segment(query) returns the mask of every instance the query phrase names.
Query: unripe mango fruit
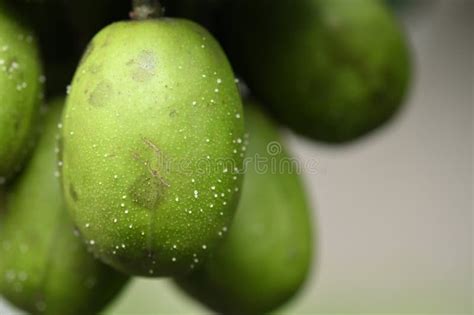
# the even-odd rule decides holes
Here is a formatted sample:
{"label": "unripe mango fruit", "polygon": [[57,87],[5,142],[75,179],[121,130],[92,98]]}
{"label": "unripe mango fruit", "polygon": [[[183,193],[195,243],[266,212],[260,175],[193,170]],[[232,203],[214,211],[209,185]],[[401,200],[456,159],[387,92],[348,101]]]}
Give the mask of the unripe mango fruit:
{"label": "unripe mango fruit", "polygon": [[20,18],[13,13],[6,5],[0,2],[0,126],[0,185],[6,182],[7,178],[11,177],[21,166],[27,154],[32,147],[32,142],[36,127],[37,118],[42,92],[41,66],[35,39],[32,31],[19,22]]}
{"label": "unripe mango fruit", "polygon": [[275,125],[252,104],[245,108],[246,125],[250,141],[245,162],[246,169],[241,200],[233,223],[226,237],[202,268],[188,276],[177,280],[178,284],[190,294],[217,312],[225,314],[266,314],[291,298],[302,285],[308,274],[312,253],[312,228],[310,211],[294,159],[289,158],[282,145]]}
{"label": "unripe mango fruit", "polygon": [[304,135],[327,142],[342,142],[352,140],[365,134],[381,125],[393,116],[404,100],[410,77],[410,56],[406,38],[395,18],[381,0],[242,0],[232,2],[231,19],[227,43],[231,59],[253,93],[257,96],[279,121]]}
{"label": "unripe mango fruit", "polygon": [[100,31],[92,40],[74,77],[64,116],[63,138],[63,189],[69,209],[83,237],[88,243],[91,250],[105,262],[129,274],[154,277],[184,274],[196,268],[206,257],[222,236],[222,230],[229,226],[235,210],[241,184],[243,122],[241,101],[231,68],[221,48],[208,32],[193,22],[177,19],[160,18],[152,20],[117,22]]}
{"label": "unripe mango fruit", "polygon": [[8,190],[5,201],[0,203],[0,294],[12,303],[25,311],[35,314],[95,314],[114,298],[124,285],[128,277],[117,272],[93,257],[88,251],[82,240],[74,233],[74,226],[65,208],[61,193],[57,170],[56,151],[57,126],[64,101],[59,99],[54,101],[45,118],[44,129],[36,149],[31,160],[24,171]]}

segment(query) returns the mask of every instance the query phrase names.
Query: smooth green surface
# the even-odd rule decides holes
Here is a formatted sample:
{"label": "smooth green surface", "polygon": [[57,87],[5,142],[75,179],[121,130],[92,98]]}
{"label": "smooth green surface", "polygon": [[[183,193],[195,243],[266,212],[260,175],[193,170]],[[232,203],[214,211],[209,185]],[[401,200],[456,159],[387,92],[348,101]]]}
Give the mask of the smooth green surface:
{"label": "smooth green surface", "polygon": [[237,141],[243,137],[243,120],[241,102],[230,65],[220,47],[208,32],[194,23],[184,20],[162,18],[156,20],[121,22],[110,25],[97,34],[90,44],[74,77],[64,116],[63,141],[63,187],[68,205],[80,232],[89,244],[89,248],[106,262],[130,274],[146,276],[161,276],[187,273],[197,267],[221,238],[220,232],[230,224],[238,201],[241,176],[233,170],[241,168],[243,153]]}
{"label": "smooth green surface", "polygon": [[322,141],[333,142],[348,141],[363,135],[387,121],[399,108],[406,92],[410,74],[410,57],[403,31],[382,0],[300,0],[243,0],[232,2],[230,10],[232,17],[227,40],[230,54],[238,72],[243,76],[252,91],[271,111],[278,120],[300,133]]}
{"label": "smooth green surface", "polygon": [[0,186],[20,168],[25,157],[31,148],[36,126],[36,120],[42,93],[42,88],[40,80],[41,68],[36,42],[32,31],[19,22],[19,17],[13,14],[5,5],[0,2],[0,126]]}
{"label": "smooth green surface", "polygon": [[246,108],[246,124],[250,139],[247,153],[246,172],[240,204],[229,233],[202,269],[185,278],[178,280],[179,285],[192,295],[215,311],[226,314],[264,314],[280,306],[295,294],[307,278],[313,249],[310,212],[302,184],[295,168],[290,167],[292,161],[283,148],[276,127],[259,111],[253,105]]}
{"label": "smooth green surface", "polygon": [[22,174],[8,190],[6,202],[1,204],[0,215],[0,293],[13,304],[28,312],[47,314],[94,314],[102,309],[122,288],[128,278],[97,260],[88,252],[81,239],[74,235],[74,226],[65,208],[61,193],[57,170],[56,153],[57,126],[64,101],[58,98],[52,105],[44,119],[44,130],[31,160]]}

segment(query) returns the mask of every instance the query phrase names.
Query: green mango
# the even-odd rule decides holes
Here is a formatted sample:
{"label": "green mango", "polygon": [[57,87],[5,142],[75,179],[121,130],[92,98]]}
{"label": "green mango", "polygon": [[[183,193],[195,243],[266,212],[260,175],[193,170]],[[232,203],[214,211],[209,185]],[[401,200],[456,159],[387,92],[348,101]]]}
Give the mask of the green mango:
{"label": "green mango", "polygon": [[44,127],[40,140],[31,160],[22,174],[8,189],[5,200],[0,206],[0,280],[0,293],[13,304],[28,312],[36,314],[95,314],[106,306],[122,289],[128,277],[103,264],[89,253],[83,242],[74,232],[74,226],[66,210],[61,194],[61,189],[58,177],[56,157],[57,127],[64,101],[63,99],[56,99],[52,104],[44,119]]}
{"label": "green mango", "polygon": [[193,22],[177,19],[160,18],[140,21],[117,22],[100,31],[91,42],[75,74],[67,101],[62,132],[63,167],[62,171],[63,189],[68,207],[82,235],[87,241],[91,250],[105,262],[126,273],[150,277],[175,275],[189,272],[199,265],[221,238],[220,231],[231,223],[239,196],[243,155],[239,141],[243,135],[242,105],[232,70],[225,55],[218,44],[208,32]]}
{"label": "green mango", "polygon": [[312,253],[312,234],[310,210],[305,197],[304,189],[297,173],[298,169],[294,160],[289,157],[283,147],[275,125],[252,103],[245,108],[246,125],[250,138],[245,163],[246,169],[241,200],[233,223],[228,234],[203,267],[190,275],[177,280],[180,287],[203,303],[219,313],[230,314],[265,314],[289,300],[303,284],[309,272]]}
{"label": "green mango", "polygon": [[326,142],[343,142],[355,139],[378,127],[391,118],[403,102],[408,86],[411,71],[410,56],[406,38],[395,18],[382,1],[374,0],[242,0],[232,2],[230,30],[227,46],[232,61],[252,91],[281,123],[286,124],[299,133]]}
{"label": "green mango", "polygon": [[18,171],[32,146],[42,93],[42,72],[35,38],[31,30],[18,21],[22,20],[4,4],[0,2],[0,97],[1,101],[0,110],[0,186],[9,178]]}

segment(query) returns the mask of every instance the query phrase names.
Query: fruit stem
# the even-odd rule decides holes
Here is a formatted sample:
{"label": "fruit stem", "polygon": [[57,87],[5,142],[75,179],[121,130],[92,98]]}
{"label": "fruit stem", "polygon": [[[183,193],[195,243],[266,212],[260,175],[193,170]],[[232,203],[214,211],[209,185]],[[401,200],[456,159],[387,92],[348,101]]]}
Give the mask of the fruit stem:
{"label": "fruit stem", "polygon": [[136,20],[142,20],[161,17],[162,13],[162,8],[160,4],[159,0],[132,0],[132,10],[130,13],[130,18]]}

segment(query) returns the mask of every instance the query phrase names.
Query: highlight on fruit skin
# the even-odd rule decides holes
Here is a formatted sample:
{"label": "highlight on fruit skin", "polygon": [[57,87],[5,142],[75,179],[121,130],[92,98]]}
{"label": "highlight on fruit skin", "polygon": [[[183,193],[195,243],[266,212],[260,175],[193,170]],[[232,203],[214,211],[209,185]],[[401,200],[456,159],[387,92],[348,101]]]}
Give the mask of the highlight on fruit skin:
{"label": "highlight on fruit skin", "polygon": [[280,138],[275,124],[270,120],[255,106],[255,102],[249,102],[245,109],[246,125],[249,136],[243,191],[237,212],[228,234],[201,269],[188,276],[177,279],[177,284],[189,294],[218,313],[229,314],[265,314],[279,307],[293,297],[303,285],[309,273],[313,255],[311,211],[308,204],[295,161],[288,156]]}
{"label": "highlight on fruit skin", "polygon": [[41,137],[31,159],[22,173],[0,198],[0,294],[7,300],[24,311],[35,314],[95,314],[99,312],[118,295],[128,280],[127,276],[120,274],[93,257],[75,231],[74,225],[70,218],[61,195],[56,156],[57,128],[64,102],[62,97],[51,102],[46,116],[42,118],[44,124]]}
{"label": "highlight on fruit skin", "polygon": [[42,74],[42,70],[36,41],[32,30],[25,26],[20,16],[16,15],[5,3],[0,2],[0,97],[1,101],[0,110],[0,185],[3,184],[19,171],[27,155],[32,150],[37,124],[37,118],[42,96],[44,78]]}
{"label": "highlight on fruit skin", "polygon": [[409,45],[401,26],[382,0],[300,0],[243,0],[230,2],[226,48],[237,71],[245,80],[253,94],[259,98],[278,121],[303,135],[325,142],[336,143],[354,140],[381,126],[393,117],[405,100],[411,76],[411,59]]}
{"label": "highlight on fruit skin", "polygon": [[208,32],[193,22],[181,19],[160,18],[115,23],[101,30],[90,43],[75,74],[67,101],[62,131],[62,173],[63,189],[68,208],[80,232],[93,252],[106,263],[128,274],[151,277],[180,275],[190,272],[199,266],[222,237],[222,230],[230,225],[240,193],[243,153],[240,142],[243,136],[243,118],[241,101],[230,65],[220,46]]}

